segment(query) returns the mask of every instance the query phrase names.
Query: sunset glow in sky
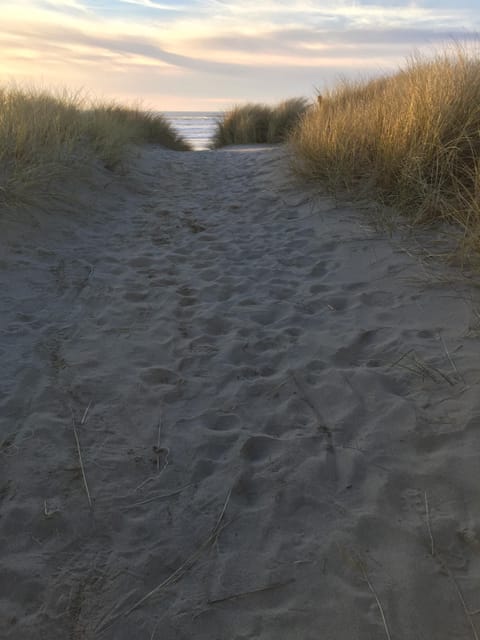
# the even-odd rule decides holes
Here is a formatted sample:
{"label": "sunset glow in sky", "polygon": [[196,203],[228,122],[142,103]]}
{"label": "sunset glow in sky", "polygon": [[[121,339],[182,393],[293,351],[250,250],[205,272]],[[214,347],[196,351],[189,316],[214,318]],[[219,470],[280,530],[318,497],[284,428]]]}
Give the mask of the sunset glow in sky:
{"label": "sunset glow in sky", "polygon": [[480,31],[480,13],[477,0],[385,0],[374,2],[345,0],[84,0],[1,0],[0,23],[0,80],[54,87],[82,88],[96,96],[129,102],[140,100],[148,107],[163,110],[215,110],[249,100],[271,102],[294,96],[312,97],[317,89],[332,85],[339,76],[362,77],[395,68],[416,49],[471,38]]}

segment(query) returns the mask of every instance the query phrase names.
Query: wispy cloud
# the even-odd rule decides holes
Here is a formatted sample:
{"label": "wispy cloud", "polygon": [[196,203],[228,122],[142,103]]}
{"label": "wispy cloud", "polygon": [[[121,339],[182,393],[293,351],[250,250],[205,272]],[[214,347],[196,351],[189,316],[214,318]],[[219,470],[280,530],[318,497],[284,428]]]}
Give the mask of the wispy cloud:
{"label": "wispy cloud", "polygon": [[267,53],[288,56],[294,55],[315,58],[315,51],[331,56],[351,57],[351,47],[356,47],[359,56],[368,57],[369,53],[380,46],[382,49],[407,46],[420,47],[425,45],[453,41],[477,41],[478,37],[465,29],[437,30],[422,28],[397,28],[375,29],[345,28],[340,31],[325,29],[303,28],[279,28],[259,34],[240,34],[233,32],[203,38],[193,39],[191,43],[201,49],[229,52],[249,53],[253,56],[263,53]]}
{"label": "wispy cloud", "polygon": [[82,12],[86,12],[88,9],[86,5],[76,0],[41,0],[38,4],[40,8],[42,5],[46,8],[52,9],[58,11],[63,11],[71,9]]}
{"label": "wispy cloud", "polygon": [[126,4],[136,5],[152,9],[164,11],[168,11],[179,12],[183,11],[188,7],[181,5],[175,4],[171,5],[163,3],[156,2],[153,0],[119,0],[121,3]]}

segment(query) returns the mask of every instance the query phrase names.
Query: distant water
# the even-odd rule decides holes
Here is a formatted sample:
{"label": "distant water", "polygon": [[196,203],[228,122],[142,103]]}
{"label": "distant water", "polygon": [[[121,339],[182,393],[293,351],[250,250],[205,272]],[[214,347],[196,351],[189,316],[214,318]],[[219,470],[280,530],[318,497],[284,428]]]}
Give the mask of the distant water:
{"label": "distant water", "polygon": [[189,142],[190,142],[195,150],[208,149],[213,135],[216,123],[221,114],[218,112],[164,112],[165,116],[177,131]]}

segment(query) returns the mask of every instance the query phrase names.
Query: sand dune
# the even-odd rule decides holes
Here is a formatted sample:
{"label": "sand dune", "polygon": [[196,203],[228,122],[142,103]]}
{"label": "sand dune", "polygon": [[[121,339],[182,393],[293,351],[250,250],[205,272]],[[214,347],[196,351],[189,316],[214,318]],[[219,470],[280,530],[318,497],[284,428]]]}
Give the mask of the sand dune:
{"label": "sand dune", "polygon": [[87,189],[49,211],[0,219],[0,415],[0,639],[282,640],[459,639],[476,638],[480,560],[480,497],[479,290],[447,265],[429,264],[404,251],[401,237],[392,240],[370,228],[362,213],[300,188],[290,176],[282,147],[260,147],[180,154],[151,148],[142,150],[130,174],[119,178],[99,172]]}

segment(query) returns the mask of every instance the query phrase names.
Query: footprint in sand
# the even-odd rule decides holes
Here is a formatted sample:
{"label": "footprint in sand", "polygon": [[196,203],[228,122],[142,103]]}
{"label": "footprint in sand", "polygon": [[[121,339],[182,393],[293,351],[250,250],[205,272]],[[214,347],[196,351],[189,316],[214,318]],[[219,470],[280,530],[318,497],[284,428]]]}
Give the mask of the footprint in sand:
{"label": "footprint in sand", "polygon": [[252,436],[246,440],[241,449],[241,454],[245,461],[254,464],[260,464],[264,462],[270,462],[279,455],[280,455],[286,444],[272,437],[261,435],[263,436]]}
{"label": "footprint in sand", "polygon": [[141,373],[141,377],[142,381],[149,385],[173,385],[177,384],[181,382],[181,378],[174,372],[168,369],[160,367],[150,367]]}

